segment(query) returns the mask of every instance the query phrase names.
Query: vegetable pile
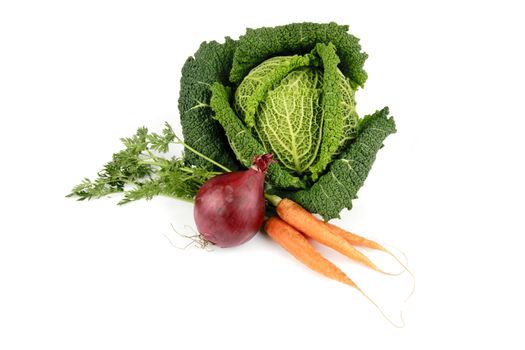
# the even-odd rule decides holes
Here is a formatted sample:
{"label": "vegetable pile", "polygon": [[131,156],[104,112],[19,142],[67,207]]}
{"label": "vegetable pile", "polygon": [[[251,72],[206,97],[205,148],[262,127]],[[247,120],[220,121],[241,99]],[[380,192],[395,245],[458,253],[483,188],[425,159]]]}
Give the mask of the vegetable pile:
{"label": "vegetable pile", "polygon": [[[365,85],[367,74],[362,67],[368,55],[360,50],[359,40],[348,32],[348,26],[334,24],[295,23],[271,28],[250,29],[236,41],[226,36],[224,43],[204,42],[193,56],[187,59],[182,69],[179,107],[183,138],[179,138],[167,122],[161,134],[151,133],[143,126],[132,137],[122,139],[125,148],[114,155],[94,180],[85,179],[68,194],[81,200],[96,198],[118,192],[124,193],[119,204],[164,195],[195,203],[195,220],[197,228],[203,238],[221,247],[229,247],[245,243],[258,232],[267,214],[271,216],[263,227],[269,236],[307,266],[331,278],[362,290],[338,268],[316,251],[306,238],[311,238],[375,270],[385,273],[353,246],[373,248],[392,254],[379,244],[348,232],[326,221],[338,217],[344,208],[350,209],[371,168],[377,154],[387,136],[396,132],[394,121],[386,107],[360,119],[356,111],[355,91]],[[181,157],[168,157],[170,144],[182,144],[185,149]],[[325,221],[319,220],[313,213],[321,216]]]}

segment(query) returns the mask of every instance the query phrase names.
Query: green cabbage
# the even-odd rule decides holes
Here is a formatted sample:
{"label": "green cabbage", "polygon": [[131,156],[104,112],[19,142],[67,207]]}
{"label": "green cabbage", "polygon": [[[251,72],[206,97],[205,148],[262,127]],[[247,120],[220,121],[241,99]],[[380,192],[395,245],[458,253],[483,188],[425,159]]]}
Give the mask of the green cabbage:
{"label": "green cabbage", "polygon": [[[395,125],[386,108],[360,120],[355,109],[355,91],[365,83],[367,75],[363,68],[367,55],[361,51],[358,39],[348,33],[348,27],[335,24],[298,23],[272,28],[250,29],[236,41],[227,37],[224,45],[216,42],[203,43],[193,57],[189,57],[183,68],[179,106],[185,142],[191,147],[222,164],[234,169],[250,166],[254,155],[271,152],[279,162],[269,167],[267,178],[268,191],[292,198],[309,210],[320,214],[326,219],[337,217],[343,208],[350,208],[372,165],[377,153],[387,136],[395,131]],[[213,167],[187,151],[187,162],[191,165]]]}

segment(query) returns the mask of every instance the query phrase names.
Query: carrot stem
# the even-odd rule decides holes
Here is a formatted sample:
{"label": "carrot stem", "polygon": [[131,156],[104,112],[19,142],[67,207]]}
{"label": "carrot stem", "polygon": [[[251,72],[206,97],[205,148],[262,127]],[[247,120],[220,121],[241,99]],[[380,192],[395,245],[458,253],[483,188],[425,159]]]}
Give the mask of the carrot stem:
{"label": "carrot stem", "polygon": [[274,206],[277,207],[282,199],[279,196],[275,195],[270,195],[272,194],[265,193],[264,195],[267,200]]}

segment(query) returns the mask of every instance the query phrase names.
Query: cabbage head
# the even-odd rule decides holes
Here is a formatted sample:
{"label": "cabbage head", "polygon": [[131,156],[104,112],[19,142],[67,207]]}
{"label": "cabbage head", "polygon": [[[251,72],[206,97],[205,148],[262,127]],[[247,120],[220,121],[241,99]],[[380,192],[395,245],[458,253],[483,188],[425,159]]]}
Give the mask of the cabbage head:
{"label": "cabbage head", "polygon": [[[203,42],[193,57],[188,58],[182,71],[179,105],[185,142],[193,148],[233,170],[249,167],[254,156],[271,152],[278,161],[269,167],[267,177],[267,192],[274,192],[297,201],[308,210],[320,214],[326,219],[337,217],[343,208],[349,209],[365,179],[385,138],[395,131],[395,124],[386,107],[361,119],[356,112],[355,91],[363,86],[368,76],[362,67],[368,55],[360,50],[359,40],[348,32],[348,27],[335,24],[297,23],[271,28],[250,29],[236,41],[226,36],[225,43]],[[209,163],[187,149],[186,162],[190,165],[212,167]]]}

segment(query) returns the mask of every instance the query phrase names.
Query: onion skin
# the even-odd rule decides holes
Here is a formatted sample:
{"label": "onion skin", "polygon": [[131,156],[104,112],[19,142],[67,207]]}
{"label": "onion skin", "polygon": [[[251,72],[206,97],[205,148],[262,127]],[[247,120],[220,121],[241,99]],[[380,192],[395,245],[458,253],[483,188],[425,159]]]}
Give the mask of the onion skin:
{"label": "onion skin", "polygon": [[265,210],[264,189],[264,179],[267,166],[272,160],[271,154],[256,157],[254,166],[247,170],[228,173],[216,176],[207,181],[198,191],[195,199],[194,218],[199,233],[208,241],[221,247],[231,247],[239,245],[251,239],[259,230],[264,219]]}

